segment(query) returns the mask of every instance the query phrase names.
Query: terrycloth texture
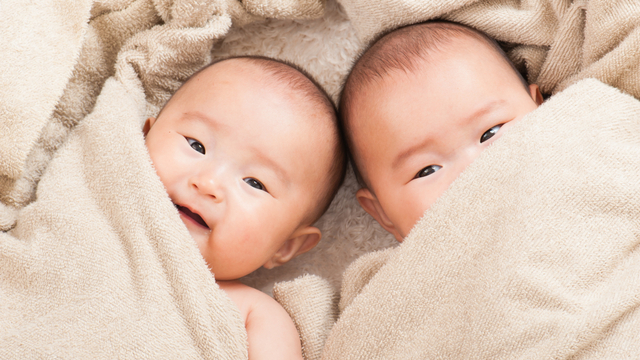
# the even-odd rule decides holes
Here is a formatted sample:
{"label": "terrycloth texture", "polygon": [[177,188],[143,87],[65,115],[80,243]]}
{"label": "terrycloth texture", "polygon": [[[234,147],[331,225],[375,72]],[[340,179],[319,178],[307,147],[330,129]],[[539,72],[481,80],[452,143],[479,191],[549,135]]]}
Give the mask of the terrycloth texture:
{"label": "terrycloth texture", "polygon": [[342,313],[327,341],[322,359],[477,359],[481,358],[502,359],[525,358],[548,359],[612,359],[640,357],[640,163],[640,101],[590,78],[563,91],[525,117],[479,156],[425,214],[400,246],[393,250],[385,264],[374,274],[366,269],[368,263],[379,268],[378,262],[358,262],[359,269],[349,269],[356,278],[345,278],[344,284],[368,282]]}
{"label": "terrycloth texture", "polygon": [[277,283],[273,289],[274,298],[280,303],[292,318],[300,335],[304,360],[319,360],[328,334],[337,317],[337,297],[327,280],[315,275],[306,275],[294,280]]}
{"label": "terrycloth texture", "polygon": [[[26,3],[19,0],[5,0],[0,7],[0,47],[2,54],[0,61],[0,97],[2,101],[0,108],[0,151],[0,175],[13,179],[21,176],[26,159],[66,85],[80,51],[80,47],[88,18],[91,2],[87,0],[62,3],[54,0],[47,0]],[[39,83],[39,87],[34,87],[33,83]]]}
{"label": "terrycloth texture", "polygon": [[7,231],[11,229],[15,224],[17,216],[18,211],[13,208],[0,203],[0,231]]}
{"label": "terrycloth texture", "polygon": [[389,258],[396,250],[395,248],[390,248],[382,250],[375,251],[362,256],[352,263],[345,271],[343,275],[348,281],[343,282],[340,293],[339,306],[339,313],[343,312],[351,303],[353,300],[363,289],[373,277],[388,260]]}
{"label": "terrycloth texture", "polygon": [[340,0],[360,37],[365,42],[369,42],[378,34],[400,26],[437,18],[441,18],[466,24],[484,31],[497,40],[516,45],[509,54],[519,67],[527,70],[529,82],[538,84],[543,93],[556,93],[581,79],[592,77],[640,98],[640,5],[637,0],[526,0],[520,1],[498,0]]}
{"label": "terrycloth texture", "polygon": [[311,19],[321,17],[324,12],[324,1],[314,0],[243,0],[242,5],[248,13],[266,18],[281,18]]}
{"label": "terrycloth texture", "polygon": [[218,286],[153,169],[139,124],[145,110],[142,94],[132,94],[120,83],[112,79],[107,81],[94,110],[70,135],[65,145],[58,151],[39,183],[36,200],[21,210],[16,227],[9,232],[0,233],[0,330],[0,357],[6,359],[48,358],[83,359],[143,358],[148,359],[247,359],[246,334],[238,309]]}
{"label": "terrycloth texture", "polygon": [[[45,127],[50,116],[67,83],[79,53],[92,1],[63,2],[51,0],[28,2],[17,0],[7,0],[0,4],[0,73],[0,201],[10,205],[15,205],[7,191],[12,186],[15,193],[19,193],[33,190],[20,179],[28,179],[30,174],[24,174],[28,157],[46,163],[50,158],[43,158],[41,151],[34,151],[39,136]],[[7,217],[7,213],[0,208],[0,217]]]}

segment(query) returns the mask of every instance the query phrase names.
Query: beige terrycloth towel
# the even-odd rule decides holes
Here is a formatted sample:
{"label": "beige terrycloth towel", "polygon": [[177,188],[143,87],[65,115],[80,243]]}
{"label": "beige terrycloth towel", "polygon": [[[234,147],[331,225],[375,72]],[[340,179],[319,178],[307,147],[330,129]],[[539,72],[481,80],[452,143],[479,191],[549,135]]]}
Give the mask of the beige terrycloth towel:
{"label": "beige terrycloth towel", "polygon": [[155,172],[145,146],[140,124],[144,111],[144,97],[129,92],[118,82],[111,78],[106,84],[93,112],[70,135],[66,143],[56,154],[39,183],[36,200],[21,210],[15,227],[8,233],[0,232],[0,359],[48,358],[85,359],[141,358],[154,359],[241,359],[247,357],[246,333],[237,308],[217,285]]}
{"label": "beige terrycloth towel", "polygon": [[526,69],[529,82],[538,84],[543,93],[555,93],[584,78],[595,78],[640,98],[640,3],[636,0],[524,0],[520,1],[504,0],[340,0],[362,40],[367,43],[379,33],[405,25],[437,18],[445,19],[466,24],[481,30],[498,40],[515,46],[508,54],[521,69]]}
{"label": "beige terrycloth towel", "polygon": [[27,2],[19,0],[5,0],[0,5],[0,175],[0,201],[7,203],[8,196],[4,196],[3,191],[15,179],[22,178],[29,153],[35,147],[40,133],[45,126],[68,81],[79,54],[88,19],[91,2],[87,0],[62,3],[55,0],[46,0],[35,2]]}
{"label": "beige terrycloth towel", "polygon": [[525,117],[479,156],[425,214],[398,248],[371,255],[355,263],[345,274],[342,306],[344,310],[328,338],[322,359],[640,359],[640,148],[640,101],[593,79],[588,79],[566,89]]}
{"label": "beige terrycloth towel", "polygon": [[337,302],[336,295],[328,281],[318,276],[306,274],[291,281],[276,283],[273,289],[274,298],[281,304],[291,317],[300,335],[303,356],[305,360],[319,360],[328,334],[337,317]]}

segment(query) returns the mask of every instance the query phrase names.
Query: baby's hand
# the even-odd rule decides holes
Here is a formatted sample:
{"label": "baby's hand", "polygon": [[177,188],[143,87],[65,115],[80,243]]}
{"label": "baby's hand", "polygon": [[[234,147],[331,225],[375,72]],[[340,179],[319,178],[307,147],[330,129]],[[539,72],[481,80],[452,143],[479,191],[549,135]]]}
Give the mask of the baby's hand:
{"label": "baby's hand", "polygon": [[247,286],[237,281],[217,281],[218,285],[223,289],[240,310],[241,315],[244,319],[248,337],[249,360],[274,359],[302,359],[301,345],[298,333],[293,322],[285,310],[272,298],[258,290]]}

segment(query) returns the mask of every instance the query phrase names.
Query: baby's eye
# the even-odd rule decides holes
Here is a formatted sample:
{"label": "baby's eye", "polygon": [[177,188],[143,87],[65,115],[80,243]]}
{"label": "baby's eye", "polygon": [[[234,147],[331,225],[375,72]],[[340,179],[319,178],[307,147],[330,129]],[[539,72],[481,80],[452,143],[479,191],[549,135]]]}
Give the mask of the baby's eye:
{"label": "baby's eye", "polygon": [[416,178],[420,178],[428,176],[434,173],[443,167],[436,165],[431,165],[422,169],[415,175],[414,179]]}
{"label": "baby's eye", "polygon": [[205,154],[205,147],[198,141],[194,139],[190,138],[186,138],[190,146],[196,151],[202,154]]}
{"label": "baby's eye", "polygon": [[243,179],[248,185],[259,190],[267,191],[265,186],[258,180],[254,178],[247,178]]}
{"label": "baby's eye", "polygon": [[481,136],[480,143],[482,143],[488,140],[494,136],[499,130],[503,124],[501,124],[493,127],[488,130]]}

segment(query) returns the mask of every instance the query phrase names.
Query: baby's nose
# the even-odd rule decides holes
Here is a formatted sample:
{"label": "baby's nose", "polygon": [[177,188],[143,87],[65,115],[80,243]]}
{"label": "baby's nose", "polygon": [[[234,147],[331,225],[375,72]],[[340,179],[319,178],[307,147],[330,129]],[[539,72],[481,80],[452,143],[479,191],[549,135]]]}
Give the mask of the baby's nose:
{"label": "baby's nose", "polygon": [[223,190],[221,185],[221,181],[218,176],[216,176],[210,172],[203,172],[191,178],[191,186],[197,190],[200,194],[211,197],[217,202],[221,202],[223,199]]}

